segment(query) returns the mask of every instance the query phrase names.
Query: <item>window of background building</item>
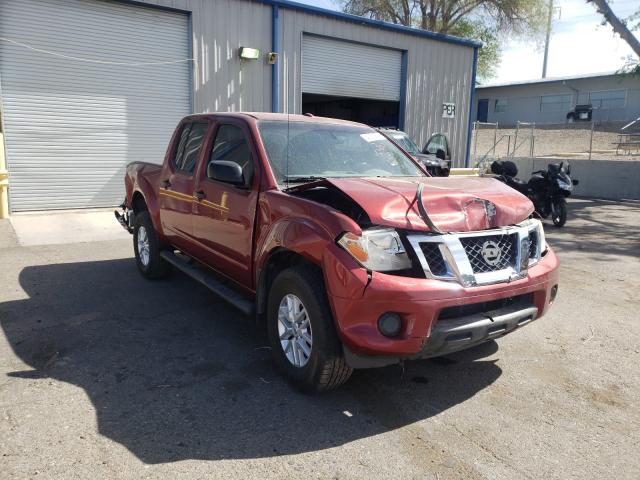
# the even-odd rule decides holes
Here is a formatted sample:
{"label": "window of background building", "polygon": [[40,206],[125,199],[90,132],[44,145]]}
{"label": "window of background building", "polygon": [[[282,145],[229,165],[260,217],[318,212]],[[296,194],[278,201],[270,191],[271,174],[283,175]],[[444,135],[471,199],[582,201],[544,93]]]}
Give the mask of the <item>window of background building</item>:
{"label": "window of background building", "polygon": [[594,109],[605,109],[624,108],[626,100],[626,90],[609,90],[607,91],[594,91],[590,92],[590,102]]}
{"label": "window of background building", "polygon": [[508,104],[508,102],[506,98],[500,98],[495,100],[494,108],[494,112],[498,113],[501,112],[505,112]]}
{"label": "window of background building", "polygon": [[541,96],[540,109],[541,112],[566,112],[572,109],[572,94],[560,94],[558,95],[545,95]]}

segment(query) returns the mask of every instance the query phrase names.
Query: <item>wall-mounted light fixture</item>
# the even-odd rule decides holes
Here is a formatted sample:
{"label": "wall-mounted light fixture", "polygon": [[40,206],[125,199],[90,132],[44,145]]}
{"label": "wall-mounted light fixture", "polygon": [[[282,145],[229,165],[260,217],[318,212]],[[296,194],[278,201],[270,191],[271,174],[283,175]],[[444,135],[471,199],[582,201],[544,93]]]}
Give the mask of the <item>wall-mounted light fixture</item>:
{"label": "wall-mounted light fixture", "polygon": [[274,52],[268,52],[267,54],[267,58],[268,64],[273,65],[277,62],[278,57],[278,53]]}
{"label": "wall-mounted light fixture", "polygon": [[240,47],[239,52],[239,54],[240,58],[248,60],[255,60],[259,58],[260,56],[260,50],[258,49],[247,47]]}

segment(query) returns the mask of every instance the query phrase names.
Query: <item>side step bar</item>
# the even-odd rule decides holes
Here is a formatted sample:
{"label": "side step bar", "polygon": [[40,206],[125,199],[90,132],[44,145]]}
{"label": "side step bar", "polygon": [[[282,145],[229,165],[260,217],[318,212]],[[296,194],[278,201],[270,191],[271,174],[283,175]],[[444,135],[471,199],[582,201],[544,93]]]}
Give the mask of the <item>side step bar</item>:
{"label": "side step bar", "polygon": [[172,251],[165,250],[159,254],[162,258],[176,268],[206,287],[218,296],[225,300],[244,314],[250,316],[255,315],[255,304],[211,275],[208,274],[196,266],[181,258]]}

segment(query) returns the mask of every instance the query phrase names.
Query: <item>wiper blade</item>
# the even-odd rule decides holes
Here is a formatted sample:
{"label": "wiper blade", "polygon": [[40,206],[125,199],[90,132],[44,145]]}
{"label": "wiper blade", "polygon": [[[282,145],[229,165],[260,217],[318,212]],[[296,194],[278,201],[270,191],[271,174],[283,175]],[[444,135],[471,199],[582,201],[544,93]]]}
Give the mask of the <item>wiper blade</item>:
{"label": "wiper blade", "polygon": [[285,181],[288,183],[305,183],[319,180],[323,180],[326,178],[319,176],[285,176]]}

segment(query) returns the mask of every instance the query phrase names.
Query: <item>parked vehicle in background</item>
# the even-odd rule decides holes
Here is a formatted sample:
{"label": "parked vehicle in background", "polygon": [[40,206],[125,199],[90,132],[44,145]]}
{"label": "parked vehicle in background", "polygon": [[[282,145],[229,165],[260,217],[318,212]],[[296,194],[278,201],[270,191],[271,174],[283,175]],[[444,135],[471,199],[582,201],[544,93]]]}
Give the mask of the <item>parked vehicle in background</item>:
{"label": "parked vehicle in background", "polygon": [[536,212],[543,218],[550,217],[556,226],[561,227],[566,223],[567,214],[566,199],[571,195],[574,185],[578,185],[578,180],[571,180],[570,175],[571,170],[569,162],[554,163],[549,164],[546,171],[542,170],[534,172],[527,183],[517,178],[518,171],[516,165],[510,161],[494,161],[491,165],[491,172],[508,185],[530,198],[534,205]]}
{"label": "parked vehicle in background", "polygon": [[443,134],[433,134],[422,151],[419,148],[407,133],[393,128],[379,128],[378,130],[393,142],[415,158],[423,165],[432,176],[448,176],[450,171],[450,159],[448,142],[447,137]]}
{"label": "parked vehicle in background", "polygon": [[581,105],[576,105],[572,110],[567,113],[566,117],[569,122],[585,121],[588,122],[592,120],[593,108],[591,104],[583,104]]}
{"label": "parked vehicle in background", "polygon": [[163,165],[136,162],[127,166],[125,177],[126,199],[116,217],[132,235],[137,266],[144,277],[157,278],[168,274],[172,266],[183,271],[265,326],[275,364],[290,381],[308,392],[332,389],[346,381],[354,368],[377,367],[414,359],[448,354],[506,334],[542,316],[554,300],[558,287],[558,259],[546,243],[541,222],[531,217],[533,206],[527,198],[497,180],[486,178],[430,178],[407,153],[376,130],[357,123],[299,115],[224,113],[188,116],[180,122],[169,145]]}

